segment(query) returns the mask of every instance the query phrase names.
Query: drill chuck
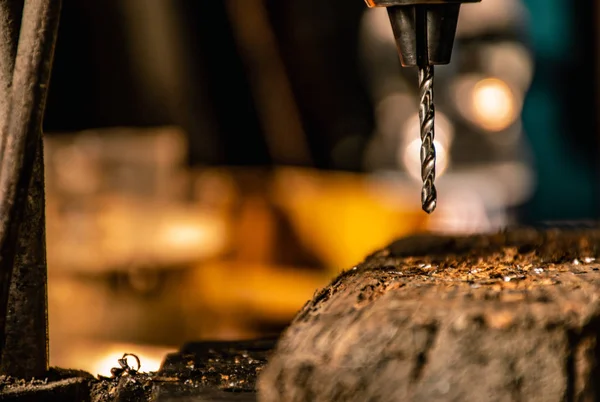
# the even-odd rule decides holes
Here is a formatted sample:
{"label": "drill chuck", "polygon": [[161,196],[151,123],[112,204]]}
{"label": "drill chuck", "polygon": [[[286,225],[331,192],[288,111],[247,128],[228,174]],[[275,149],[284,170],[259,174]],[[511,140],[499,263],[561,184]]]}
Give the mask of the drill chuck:
{"label": "drill chuck", "polygon": [[369,7],[386,7],[389,15],[402,65],[406,67],[445,64],[450,63],[461,3],[478,2],[482,0],[365,0]]}

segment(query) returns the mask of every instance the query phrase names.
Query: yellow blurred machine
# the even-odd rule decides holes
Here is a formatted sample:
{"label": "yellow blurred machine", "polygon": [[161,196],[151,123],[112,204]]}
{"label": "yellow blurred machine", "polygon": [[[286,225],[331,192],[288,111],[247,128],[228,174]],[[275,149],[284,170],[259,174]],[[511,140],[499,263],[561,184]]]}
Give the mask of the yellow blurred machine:
{"label": "yellow blurred machine", "polygon": [[91,130],[74,135],[58,135],[47,138],[47,216],[51,350],[53,364],[96,370],[115,347],[125,344],[147,352],[147,360],[164,353],[165,347],[174,347],[190,339],[242,338],[262,335],[264,330],[255,324],[276,325],[287,322],[316,289],[321,287],[339,272],[361,261],[365,256],[399,236],[426,229],[429,219],[410,196],[414,183],[367,175],[282,167],[269,170],[220,167],[193,171],[185,167],[185,144],[183,132],[171,127],[155,129],[126,129]]}

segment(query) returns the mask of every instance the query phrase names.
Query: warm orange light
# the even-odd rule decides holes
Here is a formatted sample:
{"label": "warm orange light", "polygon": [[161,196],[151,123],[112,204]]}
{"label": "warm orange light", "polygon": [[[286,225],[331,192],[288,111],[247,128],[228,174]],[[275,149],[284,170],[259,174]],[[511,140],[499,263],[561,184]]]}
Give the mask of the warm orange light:
{"label": "warm orange light", "polygon": [[173,222],[170,224],[165,226],[162,234],[161,232],[161,240],[165,246],[173,249],[199,247],[207,240],[211,239],[211,229],[197,224],[194,222]]}
{"label": "warm orange light", "polygon": [[[120,367],[118,360],[122,358],[125,353],[134,354],[139,358],[141,364],[139,368],[140,372],[155,372],[159,370],[163,360],[169,353],[176,352],[177,348],[140,344],[118,343],[109,343],[79,338],[70,334],[69,339],[65,338],[51,340],[51,364],[63,367],[76,367],[94,375],[111,376],[111,369]],[[128,357],[126,362],[135,369],[137,365],[133,357]]]}
{"label": "warm orange light", "polygon": [[[227,240],[226,226],[224,222],[217,217],[203,216],[199,213],[193,214],[192,210],[187,214],[175,214],[163,217],[157,224],[156,238],[153,240],[158,250],[162,249],[173,261],[178,260],[198,260],[204,255],[212,255],[217,254],[225,247]],[[149,254],[154,251],[148,250]]]}
{"label": "warm orange light", "polygon": [[[88,371],[95,375],[111,376],[111,369],[115,367],[119,367],[118,360],[124,355],[124,350],[115,347],[111,350],[106,352],[105,354],[94,361],[87,367]],[[165,355],[153,353],[148,351],[136,352],[132,352],[137,355],[141,363],[140,371],[147,372],[154,372],[159,370]],[[128,364],[136,369],[134,360],[128,360]],[[162,350],[158,353],[165,353]]]}
{"label": "warm orange light", "polygon": [[517,116],[517,109],[516,100],[512,90],[504,81],[494,78],[489,78],[479,81],[475,86],[472,93],[472,107],[474,120],[483,128],[490,131],[502,131],[511,125],[515,120]]}

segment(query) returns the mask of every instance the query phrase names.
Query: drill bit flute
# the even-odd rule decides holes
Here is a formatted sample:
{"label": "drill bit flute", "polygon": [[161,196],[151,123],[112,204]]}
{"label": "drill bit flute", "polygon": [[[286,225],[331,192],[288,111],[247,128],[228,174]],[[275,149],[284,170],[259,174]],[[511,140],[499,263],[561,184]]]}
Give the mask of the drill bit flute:
{"label": "drill bit flute", "polygon": [[434,65],[446,64],[450,62],[451,56],[461,3],[478,2],[482,0],[365,0],[369,7],[386,7],[395,37],[402,67],[419,67],[419,97],[420,134],[422,143],[420,152],[422,184],[421,201],[423,210],[428,213],[433,212],[437,204],[437,192],[435,186],[435,164],[436,156],[434,142],[435,135],[434,130],[435,113],[433,92],[434,70]]}
{"label": "drill bit flute", "polygon": [[423,185],[421,195],[421,202],[423,210],[428,213],[433,212],[436,206],[437,200],[437,192],[434,184],[436,171],[435,172],[436,156],[434,141],[435,135],[434,125],[435,117],[435,109],[433,99],[433,91],[434,67],[430,65],[419,66],[419,84],[420,102],[419,109],[421,146],[420,150],[421,174]]}
{"label": "drill bit flute", "polygon": [[421,176],[423,182],[421,194],[421,201],[422,209],[429,214],[433,212],[437,204],[437,192],[434,184],[436,172],[436,153],[434,141],[435,137],[435,117],[434,94],[433,86],[434,80],[434,66],[429,63],[429,58],[426,52],[419,53],[418,49],[424,46],[427,41],[427,34],[426,30],[427,24],[427,15],[425,7],[419,7],[414,9],[417,30],[416,35],[417,57],[419,85],[419,107],[420,129],[421,146],[420,150]]}

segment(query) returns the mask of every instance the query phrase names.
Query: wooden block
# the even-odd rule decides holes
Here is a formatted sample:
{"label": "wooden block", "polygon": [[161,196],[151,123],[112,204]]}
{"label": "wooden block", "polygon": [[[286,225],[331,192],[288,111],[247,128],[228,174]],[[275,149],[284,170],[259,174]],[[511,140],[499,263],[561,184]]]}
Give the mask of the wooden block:
{"label": "wooden block", "polygon": [[494,235],[463,237],[415,236],[401,240],[367,258],[363,263],[343,273],[306,304],[283,335],[259,380],[258,389],[260,402],[329,401],[591,401],[600,399],[599,343],[600,323],[600,264],[596,263],[600,247],[600,230],[550,230],[517,229]]}

